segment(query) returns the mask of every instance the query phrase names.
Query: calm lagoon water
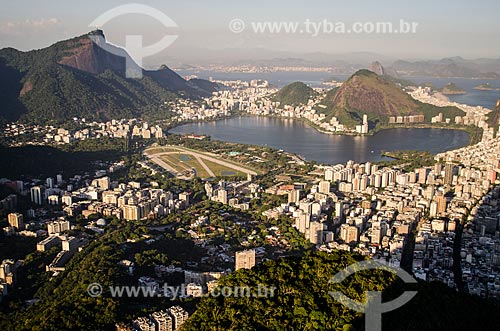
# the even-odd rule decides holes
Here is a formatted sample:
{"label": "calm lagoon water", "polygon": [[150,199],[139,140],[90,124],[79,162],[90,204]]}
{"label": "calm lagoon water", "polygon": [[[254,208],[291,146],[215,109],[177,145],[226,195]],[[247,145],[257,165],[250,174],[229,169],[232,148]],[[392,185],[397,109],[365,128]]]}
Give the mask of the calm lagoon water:
{"label": "calm lagoon water", "polygon": [[318,162],[328,164],[343,163],[349,160],[353,160],[358,162],[377,161],[388,159],[381,156],[381,151],[388,151],[408,149],[415,150],[426,150],[432,153],[436,153],[461,147],[467,145],[469,140],[469,133],[458,130],[417,128],[411,129],[392,129],[384,130],[372,136],[344,136],[323,134],[301,121],[286,119],[259,117],[237,117],[218,121],[186,124],[172,129],[170,133],[183,134],[195,133],[201,135],[209,135],[213,140],[217,140],[256,145],[265,145],[303,156],[308,160],[314,160]]}

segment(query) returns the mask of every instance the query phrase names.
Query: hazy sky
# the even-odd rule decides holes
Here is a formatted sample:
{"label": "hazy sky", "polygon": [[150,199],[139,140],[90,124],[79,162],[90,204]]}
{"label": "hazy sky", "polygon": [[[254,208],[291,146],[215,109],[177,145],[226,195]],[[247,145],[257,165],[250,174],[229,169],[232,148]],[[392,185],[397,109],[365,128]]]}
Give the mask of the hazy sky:
{"label": "hazy sky", "polygon": [[[134,2],[150,5],[162,11],[178,24],[178,28],[167,29],[153,19],[143,15],[128,15],[117,18],[102,26],[109,41],[124,46],[125,35],[144,34],[145,44],[154,43],[166,34],[176,34],[178,38],[160,57],[190,61],[225,53],[237,58],[258,56],[260,49],[264,55],[269,49],[281,55],[321,52],[335,54],[353,52],[372,52],[395,58],[436,58],[452,56],[461,56],[466,58],[489,57],[500,58],[500,2],[495,0],[451,1],[419,0],[415,1],[333,0],[282,1],[278,0],[227,1],[217,0],[156,0]],[[83,1],[43,0],[1,0],[0,23],[0,48],[9,46],[24,50],[44,47],[59,40],[83,34],[90,30],[89,23],[104,12],[116,6],[129,3],[124,1],[87,0]],[[392,22],[399,25],[400,19],[410,22],[418,22],[417,32],[413,34],[333,34],[321,33],[315,37],[302,33],[288,34],[254,33],[251,29],[251,22],[276,21],[303,22],[307,19],[316,23],[326,19],[330,22],[344,22],[348,27],[354,22]],[[243,20],[247,26],[244,32],[236,34],[229,30],[229,22],[236,18]]]}

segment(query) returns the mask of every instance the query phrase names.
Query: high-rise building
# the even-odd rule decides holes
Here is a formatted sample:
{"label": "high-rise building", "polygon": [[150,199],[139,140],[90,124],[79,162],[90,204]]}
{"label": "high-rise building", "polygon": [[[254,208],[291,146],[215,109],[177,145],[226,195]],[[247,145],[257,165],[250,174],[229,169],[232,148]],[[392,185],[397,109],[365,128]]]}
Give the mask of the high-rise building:
{"label": "high-rise building", "polygon": [[12,259],[6,259],[1,262],[0,267],[0,284],[3,283],[7,283],[5,284],[12,285],[16,280],[16,265]]}
{"label": "high-rise building", "polygon": [[320,193],[324,193],[326,194],[330,193],[330,182],[325,180],[326,181],[320,181],[319,184],[319,191]]}
{"label": "high-rise building", "polygon": [[365,113],[363,116],[363,122],[362,126],[361,133],[365,134],[368,133],[369,129],[368,124],[368,117]]}
{"label": "high-rise building", "polygon": [[358,242],[359,235],[359,231],[358,227],[354,226],[350,226],[347,231],[347,235],[346,242],[349,243],[354,242]]}
{"label": "high-rise building", "polygon": [[418,183],[423,184],[425,184],[427,179],[427,169],[425,168],[422,168],[418,169]]}
{"label": "high-rise building", "polygon": [[173,306],[168,309],[168,311],[173,321],[173,330],[178,330],[180,327],[189,317],[188,313],[182,308],[179,306]]}
{"label": "high-rise building", "polygon": [[70,222],[66,220],[62,219],[51,222],[50,221],[47,225],[48,234],[51,235],[58,235],[64,232],[65,231],[69,231],[70,229]]}
{"label": "high-rise building", "polygon": [[290,191],[289,190],[288,197],[288,202],[289,204],[293,203],[297,205],[299,203],[300,199],[301,190],[299,189],[295,189]]}
{"label": "high-rise building", "polygon": [[72,204],[72,195],[70,194],[67,194],[63,195],[61,199],[62,203],[63,204],[67,206],[71,206]]}
{"label": "high-rise building", "polygon": [[446,211],[446,207],[447,201],[445,196],[441,195],[438,195],[434,197],[434,200],[437,204],[437,212],[438,214],[443,213]]}
{"label": "high-rise building", "polygon": [[329,181],[333,181],[334,175],[334,171],[331,169],[326,169],[325,172],[325,180]]}
{"label": "high-rise building", "polygon": [[42,205],[43,202],[42,197],[42,188],[39,186],[35,186],[30,189],[31,201],[36,204],[41,205]]}
{"label": "high-rise building", "polygon": [[8,214],[8,222],[11,227],[16,228],[16,230],[23,230],[24,228],[23,215],[19,213],[12,213]]}
{"label": "high-rise building", "polygon": [[227,204],[228,202],[228,194],[227,190],[223,189],[219,189],[218,192],[217,199],[220,203]]}
{"label": "high-rise building", "polygon": [[454,165],[452,163],[448,163],[445,165],[444,184],[447,185],[451,185],[453,180]]}
{"label": "high-rise building", "polygon": [[123,207],[123,218],[126,220],[140,220],[142,217],[140,208],[136,205],[132,205],[128,204],[124,206]]}
{"label": "high-rise building", "polygon": [[254,265],[255,267],[255,251],[254,249],[250,249],[248,250],[247,250],[236,252],[235,257],[235,270],[238,270],[243,268],[246,269],[251,269]]}
{"label": "high-rise building", "polygon": [[346,224],[342,224],[340,228],[340,238],[346,242],[348,244],[354,242],[354,243],[358,242],[359,230],[356,226]]}
{"label": "high-rise building", "polygon": [[442,164],[440,163],[436,163],[434,166],[434,173],[436,176],[440,176],[442,169]]}
{"label": "high-rise building", "polygon": [[341,221],[342,219],[343,221],[344,214],[343,207],[343,203],[341,201],[337,201],[335,205],[335,216],[339,217]]}
{"label": "high-rise building", "polygon": [[188,207],[190,204],[190,193],[188,192],[183,192],[179,194],[179,200],[184,201],[186,207]]}
{"label": "high-rise building", "polygon": [[387,231],[387,224],[384,222],[374,222],[372,226],[371,242],[375,244],[380,244],[383,237],[386,235]]}
{"label": "high-rise building", "polygon": [[159,331],[173,331],[173,323],[172,318],[168,313],[168,312],[162,310],[162,311],[155,312],[151,314],[151,318],[156,325],[156,330]]}
{"label": "high-rise building", "polygon": [[306,233],[306,231],[310,226],[310,221],[311,215],[307,213],[303,212],[301,212],[298,216],[296,220],[296,228],[302,233]]}
{"label": "high-rise building", "polygon": [[148,317],[139,317],[133,321],[133,324],[136,329],[140,331],[156,331],[156,326],[154,322]]}
{"label": "high-rise building", "polygon": [[207,181],[204,186],[208,199],[210,199],[212,197],[213,191],[212,185]]}
{"label": "high-rise building", "polygon": [[366,162],[368,163],[365,163],[365,173],[368,175],[372,174],[371,173],[372,166],[370,162]]}
{"label": "high-rise building", "polygon": [[495,170],[488,170],[487,172],[487,176],[486,180],[487,179],[492,183],[494,183],[496,180],[497,174]]}
{"label": "high-rise building", "polygon": [[314,221],[315,222],[310,222],[309,229],[309,241],[314,244],[322,244],[323,242],[323,233],[324,227],[323,223]]}
{"label": "high-rise building", "polygon": [[436,201],[432,201],[430,204],[429,216],[432,217],[433,217],[437,216],[438,212],[437,211],[438,205]]}

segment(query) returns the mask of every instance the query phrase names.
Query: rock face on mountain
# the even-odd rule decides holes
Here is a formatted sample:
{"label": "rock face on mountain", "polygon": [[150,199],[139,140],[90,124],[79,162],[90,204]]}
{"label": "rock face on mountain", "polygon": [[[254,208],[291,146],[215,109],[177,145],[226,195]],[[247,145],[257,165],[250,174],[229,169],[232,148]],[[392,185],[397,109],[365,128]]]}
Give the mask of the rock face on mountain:
{"label": "rock face on mountain", "polygon": [[[67,49],[63,51],[62,56],[57,62],[62,65],[68,66],[82,71],[94,74],[101,74],[107,70],[111,70],[117,73],[124,74],[125,72],[126,52],[110,45],[115,50],[114,54],[106,51],[102,44],[106,42],[104,34],[100,29],[89,34],[88,37],[77,38],[63,42]],[[122,56],[114,55],[116,54],[122,54]]]}
{"label": "rock face on mountain", "polygon": [[376,61],[372,63],[371,64],[369,70],[375,73],[380,76],[382,76],[386,75],[385,69],[384,68],[380,62]]}
{"label": "rock face on mountain", "polygon": [[[0,111],[0,118],[40,123],[60,122],[76,117],[84,117],[90,119],[104,119],[128,117],[140,117],[146,112],[151,113],[160,112],[160,107],[164,102],[181,96],[195,98],[210,95],[216,88],[216,84],[207,81],[197,80],[187,81],[165,66],[160,71],[144,70],[138,67],[124,50],[107,43],[103,31],[97,30],[85,35],[59,42],[47,48],[26,52],[21,52],[11,48],[0,49],[0,81],[2,104]],[[127,61],[144,74],[141,79],[132,79],[126,77],[126,65]]]}
{"label": "rock face on mountain", "polygon": [[419,106],[417,102],[406,93],[398,86],[371,71],[365,70],[360,70],[350,77],[338,90],[333,97],[332,102],[333,107],[359,111],[379,116],[395,116],[415,114]]}
{"label": "rock face on mountain", "polygon": [[286,105],[296,106],[300,104],[306,105],[308,102],[316,93],[312,88],[301,82],[295,82],[287,85],[280,89],[273,97],[273,101],[280,102],[281,106]]}
{"label": "rock face on mountain", "polygon": [[488,123],[490,127],[495,127],[499,125],[500,125],[500,99],[499,99],[496,104],[495,108],[494,109],[491,113],[488,114],[488,118],[487,123]]}

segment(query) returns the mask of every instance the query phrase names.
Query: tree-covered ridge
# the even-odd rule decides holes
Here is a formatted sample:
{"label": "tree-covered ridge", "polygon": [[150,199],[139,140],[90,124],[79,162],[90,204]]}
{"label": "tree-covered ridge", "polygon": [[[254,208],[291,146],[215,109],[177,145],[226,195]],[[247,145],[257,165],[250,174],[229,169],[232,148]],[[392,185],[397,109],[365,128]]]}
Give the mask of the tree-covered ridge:
{"label": "tree-covered ridge", "polygon": [[46,123],[63,122],[74,117],[82,117],[93,120],[116,118],[139,117],[145,112],[164,112],[162,104],[180,95],[194,97],[208,95],[215,89],[215,85],[209,82],[187,81],[168,68],[156,71],[144,71],[143,79],[130,79],[125,77],[125,58],[110,53],[93,43],[88,34],[68,40],[59,42],[47,48],[26,52],[21,52],[11,48],[0,49],[0,81],[2,104],[0,111],[0,117],[11,121],[18,120],[40,124]]}
{"label": "tree-covered ridge", "polygon": [[316,92],[312,88],[301,82],[294,82],[287,85],[282,88],[276,93],[272,96],[272,100],[280,103],[280,105],[292,105],[290,106],[306,105],[310,99],[316,95]]}
{"label": "tree-covered ridge", "polygon": [[[260,285],[277,287],[273,297],[207,297],[202,300],[183,330],[364,330],[363,315],[350,310],[334,300],[328,291],[340,291],[354,300],[363,301],[365,290],[383,291],[383,302],[390,301],[398,297],[405,290],[416,290],[409,285],[404,285],[391,273],[384,271],[364,271],[356,273],[339,284],[329,284],[330,278],[349,265],[363,258],[346,252],[337,251],[331,254],[323,253],[308,253],[300,258],[296,257],[267,262],[249,270],[240,270],[222,279],[218,286],[247,286],[254,290]],[[498,305],[476,298],[460,295],[443,285],[435,283],[419,283],[417,289],[418,293],[412,301],[403,307],[383,316],[383,330],[471,330],[471,324],[481,329],[487,329],[500,321],[495,311]]]}

